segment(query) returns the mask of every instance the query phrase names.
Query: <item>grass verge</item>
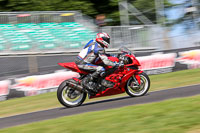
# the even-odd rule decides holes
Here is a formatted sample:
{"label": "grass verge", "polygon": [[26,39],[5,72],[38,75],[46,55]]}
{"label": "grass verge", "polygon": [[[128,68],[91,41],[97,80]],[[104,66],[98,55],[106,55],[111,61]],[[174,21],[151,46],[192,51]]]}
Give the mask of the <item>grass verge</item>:
{"label": "grass verge", "polygon": [[64,117],[35,123],[9,128],[0,130],[0,133],[27,133],[25,132],[32,133],[56,133],[60,132],[71,133],[106,133],[180,133],[196,131],[200,126],[200,95],[186,98],[182,98],[164,101],[156,103],[132,106],[102,111],[86,113],[77,115]]}
{"label": "grass verge", "polygon": [[[57,100],[56,94],[57,93],[53,92],[52,93],[48,93],[35,96],[26,97],[13,99],[5,101],[1,101],[0,104],[1,109],[0,110],[0,117],[4,117],[18,114],[25,113],[42,110],[58,107],[61,107],[60,103]],[[189,85],[196,84],[200,84],[200,69],[194,69],[190,70],[186,70],[175,72],[165,74],[155,75],[150,76],[151,84],[150,92],[151,91],[159,90],[163,89],[179,87]],[[90,102],[95,100],[99,100],[126,95],[127,94],[123,94],[121,95],[117,95],[108,97],[104,97],[95,99],[88,100],[85,102],[89,101]]]}

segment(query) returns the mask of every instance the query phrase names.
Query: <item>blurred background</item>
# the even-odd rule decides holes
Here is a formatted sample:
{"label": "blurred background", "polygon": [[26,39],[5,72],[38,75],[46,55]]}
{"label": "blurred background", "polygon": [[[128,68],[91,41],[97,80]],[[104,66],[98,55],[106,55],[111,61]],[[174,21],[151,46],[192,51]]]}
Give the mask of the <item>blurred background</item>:
{"label": "blurred background", "polygon": [[120,0],[79,0],[75,1],[69,0],[31,0],[33,1],[25,0],[1,0],[0,12],[0,47],[1,53],[19,53],[24,52],[24,53],[41,51],[45,52],[50,51],[63,51],[80,48],[90,39],[94,38],[97,32],[102,31],[106,31],[111,35],[112,41],[111,48],[115,48],[121,45],[127,45],[134,48],[146,48],[153,47],[157,49],[168,49],[188,47],[199,45],[199,38],[198,36],[200,20],[200,9],[199,0]]}
{"label": "blurred background", "polygon": [[[18,80],[24,77],[33,75],[50,74],[62,68],[57,65],[58,62],[66,62],[73,61],[75,56],[90,39],[94,39],[97,32],[104,31],[111,35],[111,45],[107,52],[116,52],[119,47],[123,45],[135,51],[137,56],[148,56],[155,52],[166,52],[173,51],[172,57],[167,55],[173,62],[165,66],[171,68],[178,64],[174,60],[179,54],[177,53],[186,49],[191,50],[199,48],[200,44],[200,0],[75,0],[1,0],[0,5],[0,75],[1,95],[7,95],[11,90],[15,92],[13,85],[21,83],[29,85],[38,78],[28,78],[28,80]],[[199,56],[199,51],[190,53],[190,57]],[[164,57],[156,60],[161,60],[157,64],[167,59],[165,55]],[[198,58],[195,63],[195,67],[200,67]],[[177,69],[185,69],[189,66],[182,66]],[[151,66],[146,69],[156,69]],[[153,57],[150,61],[155,64]],[[170,72],[171,70],[161,71],[162,72]],[[180,55],[183,56],[188,55],[187,53]],[[6,87],[10,89],[5,90]],[[161,67],[158,65],[157,68]],[[29,86],[29,88],[34,89]]]}

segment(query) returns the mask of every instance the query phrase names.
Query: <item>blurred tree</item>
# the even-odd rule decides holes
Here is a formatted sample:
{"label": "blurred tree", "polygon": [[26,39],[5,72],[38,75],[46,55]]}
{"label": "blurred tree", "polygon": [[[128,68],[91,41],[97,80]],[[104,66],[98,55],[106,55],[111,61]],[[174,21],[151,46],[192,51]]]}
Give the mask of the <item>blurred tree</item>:
{"label": "blurred tree", "polygon": [[119,20],[119,15],[118,2],[121,0],[89,0],[92,4],[93,2],[93,7],[96,11],[96,12],[95,16],[99,14],[105,14],[107,19],[106,20],[106,21],[110,20],[112,20],[108,22],[110,23],[106,23],[109,25],[110,24],[112,25],[119,24],[120,18]]}
{"label": "blurred tree", "polygon": [[[113,25],[120,24],[120,20],[119,15],[118,1],[119,2],[124,0],[90,0],[93,4],[94,9],[96,10],[98,14],[102,14],[100,13],[106,14],[107,18],[113,20],[110,24]],[[127,0],[128,2],[132,4],[140,11],[149,19],[153,22],[156,23],[156,15],[155,0]],[[135,16],[129,16],[136,21],[132,23],[134,24],[141,24],[137,19]],[[173,6],[169,3],[168,0],[164,0],[164,6],[169,7]]]}
{"label": "blurred tree", "polygon": [[[157,23],[158,20],[156,20],[157,18],[156,19],[156,14],[157,12],[155,11],[159,9],[156,9],[156,5],[155,4],[156,0],[147,0],[149,1],[145,0],[130,0],[133,5],[144,15],[154,23]],[[173,6],[173,4],[172,4],[167,0],[163,0],[163,5],[159,5],[162,6],[163,6],[164,9],[168,8]],[[164,11],[163,14],[161,12],[160,15],[164,16],[161,18],[165,20],[161,20],[161,22],[165,23],[163,22],[168,21],[165,18]]]}
{"label": "blurred tree", "polygon": [[[113,25],[121,24],[120,23],[119,15],[118,2],[122,0],[0,0],[0,11],[61,11],[74,10],[78,10],[82,11],[82,13],[86,14],[95,18],[96,15],[101,14],[105,14],[107,18],[107,20],[112,20],[111,23]],[[133,4],[137,9],[144,13],[145,16],[154,22],[155,22],[156,18],[155,5],[155,1],[153,0],[129,0],[129,2]],[[165,0],[166,4],[168,0]]]}
{"label": "blurred tree", "polygon": [[96,12],[93,7],[91,2],[88,2],[88,0],[75,0],[77,1],[71,0],[0,0],[0,11],[58,11],[75,10],[79,10],[83,12],[83,13],[88,15],[92,15],[96,14]]}
{"label": "blurred tree", "polygon": [[93,3],[89,2],[89,0],[59,0],[59,1],[54,7],[56,11],[60,11],[75,10],[83,11],[81,12],[83,13],[90,16],[94,16],[96,13],[97,15],[97,13],[94,7],[93,8]]}

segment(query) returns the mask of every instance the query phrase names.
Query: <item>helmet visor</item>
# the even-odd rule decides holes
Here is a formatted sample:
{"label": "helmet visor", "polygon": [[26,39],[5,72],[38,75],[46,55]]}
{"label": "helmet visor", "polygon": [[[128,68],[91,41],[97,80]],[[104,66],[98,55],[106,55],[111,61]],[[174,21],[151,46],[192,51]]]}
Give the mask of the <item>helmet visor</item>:
{"label": "helmet visor", "polygon": [[101,38],[105,41],[109,44],[110,44],[110,38],[104,37]]}

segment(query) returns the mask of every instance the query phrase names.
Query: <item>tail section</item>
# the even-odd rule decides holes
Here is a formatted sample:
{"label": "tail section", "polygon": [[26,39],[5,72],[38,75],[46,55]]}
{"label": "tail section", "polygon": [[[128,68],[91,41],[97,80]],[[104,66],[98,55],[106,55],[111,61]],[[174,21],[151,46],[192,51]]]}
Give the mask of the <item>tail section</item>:
{"label": "tail section", "polygon": [[84,71],[79,69],[75,62],[69,62],[65,63],[59,63],[57,64],[68,69],[73,70],[71,71],[77,72],[83,74],[88,74],[88,73]]}

